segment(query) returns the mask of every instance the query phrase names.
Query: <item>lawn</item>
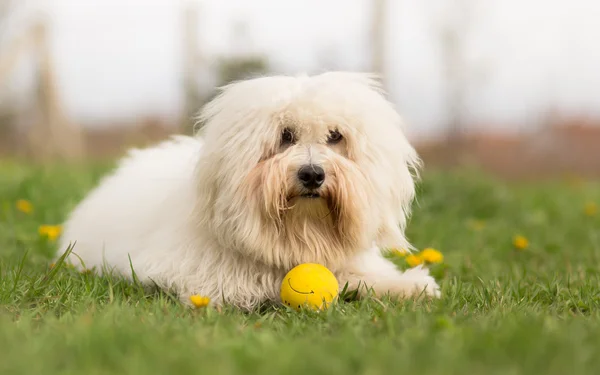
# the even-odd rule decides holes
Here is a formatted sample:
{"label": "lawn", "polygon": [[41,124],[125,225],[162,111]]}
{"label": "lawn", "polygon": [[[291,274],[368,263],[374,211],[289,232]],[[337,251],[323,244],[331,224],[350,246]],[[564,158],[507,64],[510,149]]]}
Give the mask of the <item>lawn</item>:
{"label": "lawn", "polygon": [[[408,231],[409,239],[420,249],[432,247],[444,253],[444,263],[431,266],[443,289],[441,300],[396,302],[371,298],[341,303],[325,313],[297,312],[274,306],[252,313],[242,313],[230,308],[186,310],[169,294],[149,292],[115,278],[102,278],[63,267],[50,267],[50,258],[55,249],[53,239],[39,233],[40,226],[60,224],[66,214],[109,167],[105,166],[39,167],[0,161],[0,374],[241,374],[254,373],[293,374],[597,374],[600,370],[600,217],[594,206],[600,204],[600,183],[575,180],[531,183],[503,182],[472,169],[451,172],[426,172]],[[519,234],[529,243],[518,250],[512,241]],[[16,207],[20,198],[31,203],[33,211],[26,213],[28,207]],[[407,267],[405,257],[392,255],[400,267]]]}

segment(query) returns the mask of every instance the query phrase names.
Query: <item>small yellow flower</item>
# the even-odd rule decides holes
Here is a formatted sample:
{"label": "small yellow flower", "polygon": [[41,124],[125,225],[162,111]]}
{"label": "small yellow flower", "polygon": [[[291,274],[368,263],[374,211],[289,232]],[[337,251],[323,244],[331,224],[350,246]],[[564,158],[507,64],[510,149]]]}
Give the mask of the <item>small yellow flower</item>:
{"label": "small yellow flower", "polygon": [[[75,266],[71,263],[67,262],[63,262],[65,263],[62,263],[62,268],[67,269],[75,269]],[[58,265],[55,263],[50,263],[49,265],[49,269],[53,269]],[[82,273],[86,273],[86,271],[85,269],[80,272]],[[89,271],[91,271],[90,269]]]}
{"label": "small yellow flower", "polygon": [[405,260],[410,267],[414,267],[419,265],[423,263],[425,261],[424,260],[420,255],[416,255],[412,254],[407,256],[406,256]]}
{"label": "small yellow flower", "polygon": [[514,237],[513,242],[514,247],[519,250],[525,250],[529,245],[529,241],[525,237],[521,235],[518,235]]}
{"label": "small yellow flower", "polygon": [[482,220],[470,220],[467,222],[467,226],[472,230],[476,231],[480,231],[485,228],[486,223]]}
{"label": "small yellow flower", "polygon": [[210,303],[210,299],[211,298],[198,295],[192,295],[191,297],[190,295],[190,300],[195,307],[198,308],[205,307]]}
{"label": "small yellow flower", "polygon": [[27,200],[23,199],[19,199],[18,201],[17,199],[16,206],[17,210],[26,214],[30,214],[33,210],[33,206],[31,202]]}
{"label": "small yellow flower", "polygon": [[392,250],[391,248],[391,253],[394,255],[398,257],[404,257],[409,253],[404,249],[393,248]]}
{"label": "small yellow flower", "polygon": [[580,176],[574,175],[570,175],[572,176],[567,176],[566,180],[568,184],[572,187],[580,187],[583,185],[584,181]]}
{"label": "small yellow flower", "polygon": [[430,263],[442,263],[444,259],[443,254],[439,251],[435,249],[431,248],[425,248],[420,254],[420,256],[425,262]]}
{"label": "small yellow flower", "polygon": [[61,232],[62,228],[60,225],[42,225],[38,228],[38,232],[41,237],[44,237],[51,241],[52,241],[56,240],[59,236]]}
{"label": "small yellow flower", "polygon": [[596,203],[594,202],[587,202],[584,207],[584,214],[591,217],[596,215],[598,211],[598,207]]}

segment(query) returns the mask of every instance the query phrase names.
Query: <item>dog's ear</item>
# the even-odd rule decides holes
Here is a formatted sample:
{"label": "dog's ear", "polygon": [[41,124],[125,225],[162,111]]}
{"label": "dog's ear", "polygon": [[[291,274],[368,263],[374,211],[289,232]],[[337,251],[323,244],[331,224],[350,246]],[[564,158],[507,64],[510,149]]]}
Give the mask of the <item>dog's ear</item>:
{"label": "dog's ear", "polygon": [[420,179],[420,171],[422,163],[416,151],[404,136],[397,138],[395,147],[381,150],[382,157],[391,162],[391,166],[385,172],[385,177],[378,178],[379,190],[385,196],[380,207],[381,217],[381,224],[378,230],[377,244],[381,248],[398,248],[408,250],[412,248],[405,235],[405,229],[411,213],[411,208],[415,195],[415,185]]}
{"label": "dog's ear", "polygon": [[414,185],[416,177],[416,173],[411,173],[409,168],[405,172],[399,173],[395,177],[393,183],[390,187],[389,204],[385,206],[382,206],[380,227],[378,228],[377,245],[381,248],[394,248],[407,250],[411,250],[412,247],[405,235],[405,229],[411,213],[411,207],[415,194],[415,189]]}

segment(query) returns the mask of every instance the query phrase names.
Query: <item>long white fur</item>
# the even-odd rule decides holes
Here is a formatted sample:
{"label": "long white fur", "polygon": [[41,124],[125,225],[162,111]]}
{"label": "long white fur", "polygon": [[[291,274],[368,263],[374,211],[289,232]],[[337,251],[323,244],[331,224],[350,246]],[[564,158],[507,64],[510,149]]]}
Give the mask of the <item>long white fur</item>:
{"label": "long white fur", "polygon": [[[439,287],[425,268],[418,267],[403,273],[382,256],[381,249],[390,247],[411,248],[403,232],[415,192],[413,174],[419,165],[417,154],[404,136],[400,117],[383,96],[377,82],[368,74],[331,72],[313,76],[287,76],[265,77],[240,82],[224,87],[220,95],[203,109],[200,119],[204,124],[202,132],[194,137],[176,137],[150,148],[130,151],[112,174],[104,178],[70,215],[61,239],[60,252],[75,242],[69,261],[81,268],[107,270],[131,277],[133,268],[139,280],[173,291],[187,304],[192,294],[208,295],[215,304],[229,303],[249,310],[265,300],[278,301],[281,282],[286,272],[295,265],[306,262],[321,263],[333,271],[343,286],[347,281],[351,287],[366,286],[377,293],[405,297],[421,293],[431,296],[439,296]],[[326,171],[326,179],[321,191],[323,198],[311,199],[297,197],[303,190],[296,177],[297,170],[306,163],[320,164]],[[283,128],[293,128],[298,142],[290,146],[280,145]],[[327,145],[327,135],[336,128],[345,138],[338,145]]]}

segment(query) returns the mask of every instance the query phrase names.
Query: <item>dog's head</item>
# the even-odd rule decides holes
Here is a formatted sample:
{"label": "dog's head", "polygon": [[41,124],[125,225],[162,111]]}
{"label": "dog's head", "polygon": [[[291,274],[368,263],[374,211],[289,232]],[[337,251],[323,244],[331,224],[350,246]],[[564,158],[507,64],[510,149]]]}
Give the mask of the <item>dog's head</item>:
{"label": "dog's head", "polygon": [[402,132],[401,118],[381,93],[378,83],[367,74],[332,72],[310,77],[268,77],[239,82],[225,87],[217,98],[205,106],[201,115],[205,144],[198,170],[199,198],[197,212],[203,230],[224,248],[237,251],[272,266],[287,268],[306,262],[320,263],[334,268],[350,256],[375,244],[384,247],[409,247],[403,233],[414,192],[413,173],[418,164],[418,157]]}

